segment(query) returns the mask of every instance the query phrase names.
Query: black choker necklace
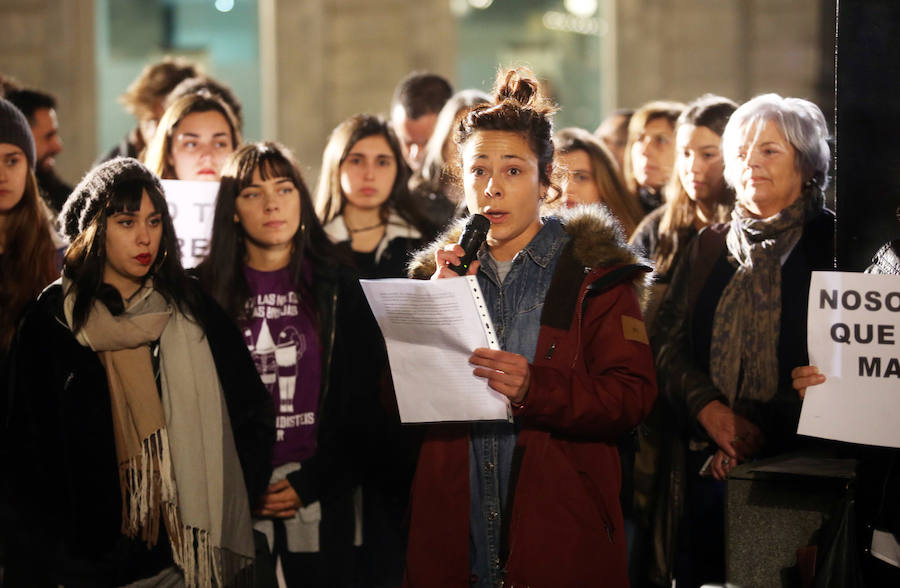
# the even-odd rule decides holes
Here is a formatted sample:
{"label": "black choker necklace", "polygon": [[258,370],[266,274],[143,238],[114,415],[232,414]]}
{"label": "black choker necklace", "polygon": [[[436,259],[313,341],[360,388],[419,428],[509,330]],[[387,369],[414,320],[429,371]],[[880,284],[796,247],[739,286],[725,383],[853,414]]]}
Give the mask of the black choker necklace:
{"label": "black choker necklace", "polygon": [[347,227],[350,234],[354,234],[367,231],[385,226],[386,223],[382,221],[377,224],[359,228],[353,228]]}

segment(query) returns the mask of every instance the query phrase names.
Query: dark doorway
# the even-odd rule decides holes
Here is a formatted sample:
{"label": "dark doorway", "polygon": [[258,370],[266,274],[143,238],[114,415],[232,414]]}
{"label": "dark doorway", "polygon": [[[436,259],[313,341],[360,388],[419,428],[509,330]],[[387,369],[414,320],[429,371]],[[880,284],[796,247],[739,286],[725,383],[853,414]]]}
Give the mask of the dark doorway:
{"label": "dark doorway", "polygon": [[882,243],[900,237],[900,226],[896,214],[900,201],[900,42],[900,3],[895,0],[840,0],[838,17],[836,210],[838,221],[837,250],[838,268],[859,272],[868,265],[872,256]]}

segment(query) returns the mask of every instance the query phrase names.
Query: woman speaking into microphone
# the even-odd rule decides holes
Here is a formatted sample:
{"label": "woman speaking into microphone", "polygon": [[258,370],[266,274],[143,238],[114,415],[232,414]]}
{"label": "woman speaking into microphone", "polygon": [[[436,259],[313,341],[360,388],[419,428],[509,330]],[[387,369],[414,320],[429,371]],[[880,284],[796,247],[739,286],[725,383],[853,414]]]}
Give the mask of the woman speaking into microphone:
{"label": "woman speaking into microphone", "polygon": [[[486,241],[466,273],[476,275],[498,335],[501,350],[475,349],[471,357],[473,371],[510,400],[515,421],[432,425],[422,449],[412,492],[410,531],[405,586],[496,586],[502,579],[506,585],[575,586],[596,584],[601,578],[607,586],[627,586],[623,522],[618,500],[620,475],[615,439],[636,425],[650,411],[655,392],[653,361],[640,313],[638,292],[644,285],[647,268],[627,246],[617,221],[601,208],[575,208],[562,217],[540,217],[541,204],[559,194],[553,182],[552,104],[542,97],[540,85],[527,69],[500,72],[493,102],[476,107],[459,123],[455,138],[461,155],[463,189],[470,213],[480,213],[491,221]],[[412,277],[438,279],[454,277],[464,249],[456,244],[463,226],[458,225],[417,256],[410,268]]]}

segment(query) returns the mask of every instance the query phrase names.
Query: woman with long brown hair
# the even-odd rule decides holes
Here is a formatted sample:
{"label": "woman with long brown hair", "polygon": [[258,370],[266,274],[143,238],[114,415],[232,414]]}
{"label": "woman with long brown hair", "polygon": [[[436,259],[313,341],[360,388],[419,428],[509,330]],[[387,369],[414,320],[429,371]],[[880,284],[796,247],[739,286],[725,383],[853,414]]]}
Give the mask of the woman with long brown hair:
{"label": "woman with long brown hair", "polygon": [[[59,273],[55,259],[55,246],[51,238],[47,209],[39,195],[34,169],[36,155],[33,138],[26,117],[13,105],[0,97],[0,460],[4,459],[9,447],[5,437],[7,402],[6,366],[8,353],[20,313]],[[5,560],[5,537],[12,512],[5,498],[5,484],[0,484],[0,574]]]}
{"label": "woman with long brown hair", "polygon": [[168,107],[158,124],[154,135],[143,156],[143,163],[154,173],[163,179],[206,181],[218,181],[221,169],[227,156],[240,146],[242,141],[241,132],[231,108],[219,97],[205,90],[181,96]]}
{"label": "woman with long brown hair", "polygon": [[383,118],[366,114],[357,114],[345,120],[334,129],[325,148],[315,199],[316,211],[329,237],[351,254],[362,278],[403,277],[412,252],[423,244],[435,230],[413,204],[408,188],[410,171],[403,158],[399,142],[394,132]]}
{"label": "woman with long brown hair", "polygon": [[725,183],[721,138],[729,118],[738,105],[727,98],[706,94],[688,105],[676,122],[676,154],[673,173],[665,189],[665,204],[647,215],[636,230],[632,239],[655,264],[656,277],[649,309],[645,309],[645,318],[651,320],[680,257],[699,230],[713,223],[721,223],[729,220],[734,200],[734,190]]}
{"label": "woman with long brown hair", "polygon": [[[650,333],[654,334],[654,321],[677,265],[697,233],[709,224],[728,222],[734,201],[734,190],[725,182],[722,134],[737,104],[726,98],[707,94],[690,103],[679,117],[676,126],[676,155],[673,174],[665,190],[666,202],[644,218],[631,239],[655,264],[656,271],[644,312]],[[677,483],[669,483],[680,476],[669,473],[681,463],[683,432],[676,426],[678,421],[665,397],[661,397],[639,430],[640,442],[636,445],[632,471],[625,472],[634,482],[633,509],[634,548],[629,566],[633,584],[644,583],[649,567],[651,577],[663,583],[671,571],[671,560],[667,560],[675,540],[666,521],[673,519],[679,499]],[[657,547],[651,550],[651,530]],[[666,382],[660,382],[660,390],[665,388]],[[628,495],[626,505],[633,500]]]}
{"label": "woman with long brown hair", "polygon": [[[210,253],[197,269],[203,286],[223,307],[242,333],[263,381],[275,401],[277,439],[271,459],[273,473],[270,484],[255,512],[255,528],[266,535],[289,585],[332,587],[348,586],[352,583],[355,527],[354,493],[362,475],[360,470],[369,464],[367,431],[376,414],[378,375],[385,362],[380,335],[352,268],[337,246],[330,242],[315,214],[311,197],[292,155],[278,143],[248,143],[229,157],[224,167],[214,218]],[[373,577],[366,577],[366,586],[378,586]],[[381,561],[382,567],[398,564]]]}
{"label": "woman with long brown hair", "polygon": [[557,152],[557,161],[563,175],[561,183],[563,203],[568,207],[583,204],[603,203],[621,223],[627,238],[633,233],[643,214],[639,204],[627,190],[611,153],[600,140],[586,130],[570,126],[556,133],[554,140]]}
{"label": "woman with long brown hair", "polygon": [[57,250],[53,240],[47,210],[39,196],[37,181],[34,174],[35,150],[33,139],[27,120],[22,113],[6,100],[0,99],[0,366],[12,340],[16,319],[27,303],[34,299],[44,287],[58,277]]}
{"label": "woman with long brown hair", "polygon": [[[408,190],[409,169],[402,155],[400,144],[394,132],[381,117],[359,113],[345,120],[334,129],[325,148],[316,195],[316,208],[327,235],[352,259],[360,278],[400,278],[406,276],[406,267],[414,251],[425,244],[434,232],[434,227],[422,217]],[[369,587],[396,586],[402,573],[406,534],[403,522],[408,501],[409,491],[421,440],[421,428],[401,426],[396,406],[392,398],[382,404],[384,409],[373,415],[371,421],[378,437],[379,454],[374,458],[363,482],[364,538],[361,553],[361,565]]]}

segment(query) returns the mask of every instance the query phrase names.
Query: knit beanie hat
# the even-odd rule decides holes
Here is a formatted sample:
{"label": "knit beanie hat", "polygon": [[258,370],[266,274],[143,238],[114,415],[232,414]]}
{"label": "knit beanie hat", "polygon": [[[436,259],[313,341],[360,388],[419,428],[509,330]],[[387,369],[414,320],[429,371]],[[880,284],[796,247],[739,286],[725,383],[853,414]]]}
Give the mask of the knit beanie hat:
{"label": "knit beanie hat", "polygon": [[32,171],[35,167],[36,159],[36,153],[34,141],[30,126],[24,114],[8,100],[0,98],[0,143],[6,143],[14,145],[23,150]]}
{"label": "knit beanie hat", "polygon": [[105,162],[89,171],[69,196],[59,215],[61,229],[66,237],[72,242],[86,228],[97,214],[107,205],[116,189],[123,184],[130,182],[139,182],[155,186],[159,193],[164,193],[159,179],[147,168],[136,159],[120,157]]}

